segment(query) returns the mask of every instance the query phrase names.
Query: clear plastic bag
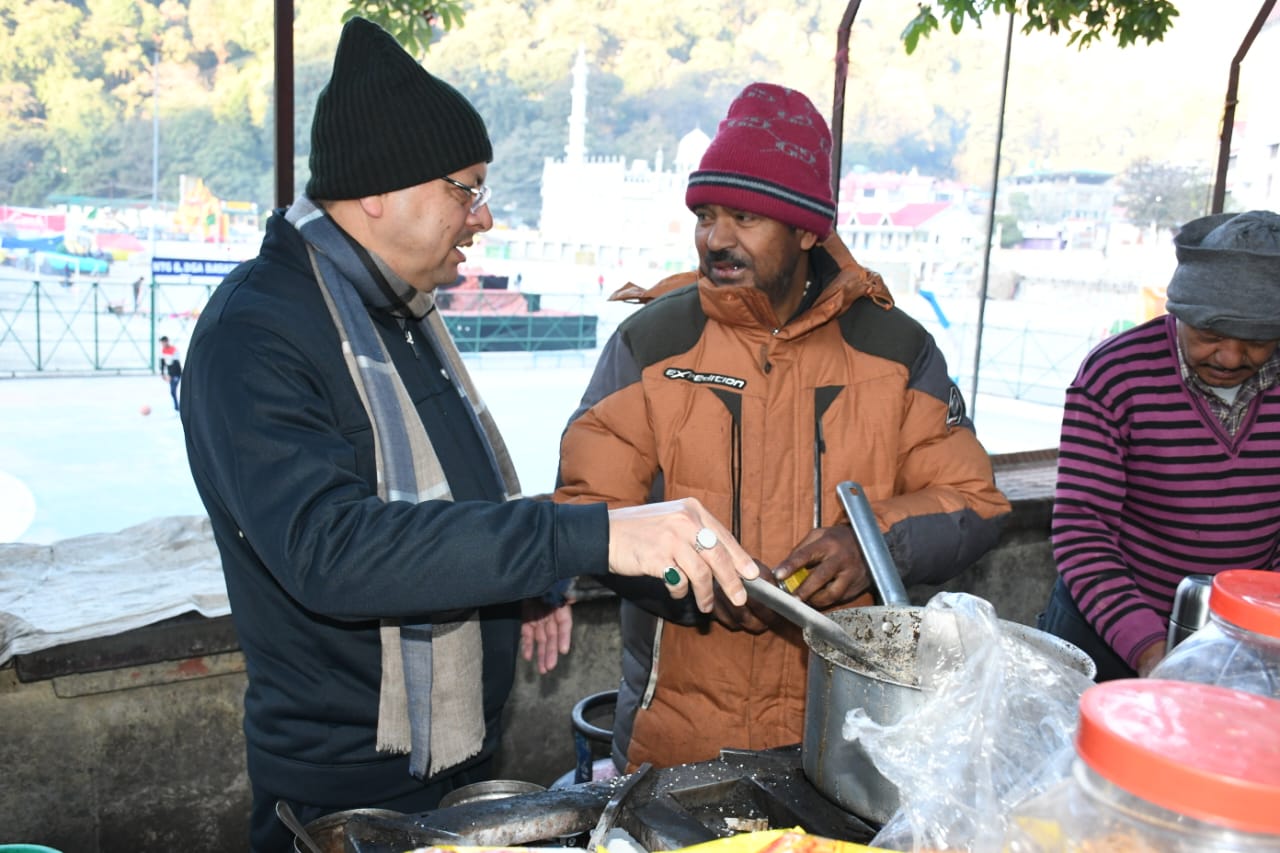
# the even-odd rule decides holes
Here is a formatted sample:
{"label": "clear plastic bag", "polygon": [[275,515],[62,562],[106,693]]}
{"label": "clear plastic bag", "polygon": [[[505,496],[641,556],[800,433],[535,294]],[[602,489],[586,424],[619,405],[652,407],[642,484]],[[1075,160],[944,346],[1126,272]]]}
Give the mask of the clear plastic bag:
{"label": "clear plastic bag", "polygon": [[924,608],[916,663],[925,700],[914,713],[888,726],[875,723],[859,708],[846,715],[844,737],[859,740],[879,772],[899,788],[900,807],[872,841],[874,847],[896,850],[938,849],[1000,851],[1012,807],[1067,776],[1075,753],[1072,742],[1081,694],[1094,682],[1068,657],[1051,649],[1062,649],[1057,639],[999,620],[989,602],[964,593],[939,593]]}

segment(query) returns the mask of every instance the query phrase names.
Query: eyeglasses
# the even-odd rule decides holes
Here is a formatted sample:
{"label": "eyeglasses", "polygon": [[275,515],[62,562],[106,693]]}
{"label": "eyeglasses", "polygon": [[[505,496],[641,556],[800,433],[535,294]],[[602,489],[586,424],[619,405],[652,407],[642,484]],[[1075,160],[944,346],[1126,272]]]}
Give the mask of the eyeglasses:
{"label": "eyeglasses", "polygon": [[492,189],[490,185],[471,186],[456,180],[448,176],[442,176],[442,180],[469,193],[473,197],[468,211],[474,215],[487,204],[492,194]]}

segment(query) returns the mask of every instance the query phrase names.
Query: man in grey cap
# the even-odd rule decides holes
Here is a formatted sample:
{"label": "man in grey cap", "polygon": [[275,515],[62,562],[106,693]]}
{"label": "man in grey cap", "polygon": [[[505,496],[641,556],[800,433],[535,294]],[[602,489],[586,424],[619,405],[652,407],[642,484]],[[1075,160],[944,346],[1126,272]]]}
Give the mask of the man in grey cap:
{"label": "man in grey cap", "polygon": [[1080,646],[1098,662],[1098,680],[1147,675],[1163,656],[1174,593],[1182,577],[1231,569],[1280,570],[1280,260],[1280,216],[1267,210],[1209,216],[1187,223],[1174,240],[1178,264],[1167,290],[1167,314],[1106,340],[1087,356],[1066,394],[1051,537],[1060,576],[1039,626]]}
{"label": "man in grey cap", "polygon": [[[740,605],[747,598],[739,576],[756,577],[755,564],[724,527],[693,499],[627,511],[521,499],[512,461],[435,308],[433,290],[454,280],[474,237],[492,227],[486,169],[493,152],[482,118],[460,93],[422,68],[382,28],[356,17],[342,31],[330,80],[318,99],[312,127],[309,180],[304,196],[271,217],[259,255],[228,274],[202,313],[190,343],[181,411],[192,475],[210,517],[248,677],[244,724],[252,797],[251,848],[258,853],[291,849],[292,837],[272,811],[285,800],[302,821],[360,806],[415,813],[432,809],[448,791],[489,776],[522,631],[520,602],[538,598],[563,580],[582,574],[665,575],[672,596],[693,595],[704,612],[716,602],[712,576]],[[567,620],[538,621],[560,643],[538,658],[544,668],[567,649]]]}

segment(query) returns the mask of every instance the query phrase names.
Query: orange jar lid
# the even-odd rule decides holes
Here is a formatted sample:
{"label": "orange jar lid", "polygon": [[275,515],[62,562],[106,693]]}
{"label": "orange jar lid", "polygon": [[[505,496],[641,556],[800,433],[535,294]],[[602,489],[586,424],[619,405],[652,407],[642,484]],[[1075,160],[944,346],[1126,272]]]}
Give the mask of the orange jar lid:
{"label": "orange jar lid", "polygon": [[1210,610],[1226,621],[1245,630],[1280,640],[1280,572],[1234,569],[1221,572],[1214,576],[1209,601]]}
{"label": "orange jar lid", "polygon": [[1076,749],[1081,760],[1101,777],[1136,797],[1176,813],[1208,823],[1248,832],[1280,835],[1280,700],[1210,685],[1147,678],[1110,681],[1089,687],[1081,697]]}

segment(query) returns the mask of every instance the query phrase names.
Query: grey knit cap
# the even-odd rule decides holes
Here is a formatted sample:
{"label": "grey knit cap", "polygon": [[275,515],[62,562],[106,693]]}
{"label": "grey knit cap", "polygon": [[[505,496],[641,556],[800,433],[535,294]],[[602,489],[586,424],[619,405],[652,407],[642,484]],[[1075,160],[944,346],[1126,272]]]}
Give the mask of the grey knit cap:
{"label": "grey knit cap", "polygon": [[430,181],[471,165],[492,160],[492,147],[483,120],[468,100],[453,87],[426,71],[388,32],[366,19],[354,17],[343,26],[330,79],[318,98],[311,131],[310,174],[305,193],[313,200],[342,200],[381,194]]}
{"label": "grey knit cap", "polygon": [[1178,263],[1167,290],[1167,311],[1190,326],[1240,340],[1261,341],[1280,340],[1280,214],[1258,210],[1236,214],[1218,214],[1196,219],[1186,224],[1174,239]]}

